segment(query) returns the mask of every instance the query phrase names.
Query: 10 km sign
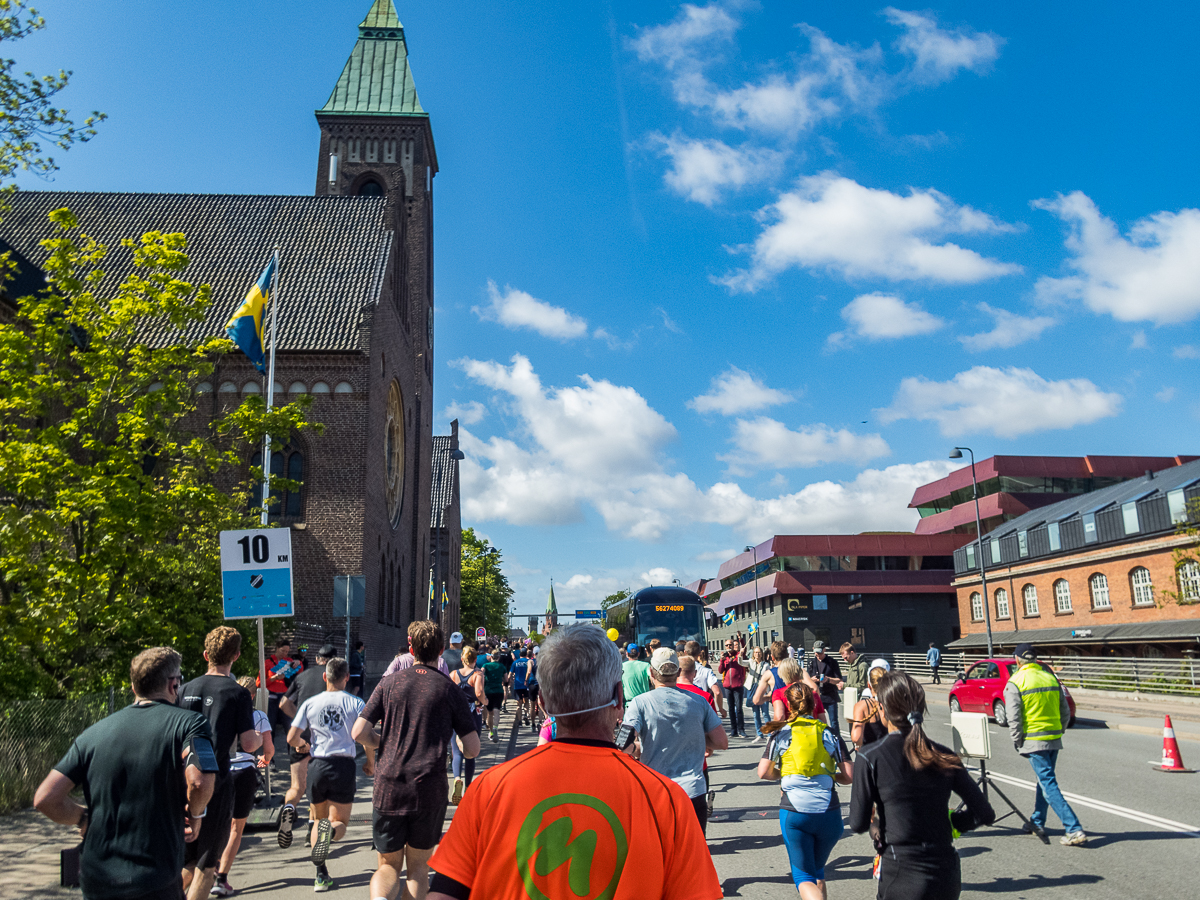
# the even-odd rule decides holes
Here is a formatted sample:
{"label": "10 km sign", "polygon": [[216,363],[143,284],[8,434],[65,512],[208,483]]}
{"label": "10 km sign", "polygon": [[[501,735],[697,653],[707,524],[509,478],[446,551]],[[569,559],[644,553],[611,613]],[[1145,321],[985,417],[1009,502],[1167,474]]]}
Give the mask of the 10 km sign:
{"label": "10 km sign", "polygon": [[225,619],[292,616],[293,610],[290,528],[225,531],[220,533],[220,550],[224,611]]}

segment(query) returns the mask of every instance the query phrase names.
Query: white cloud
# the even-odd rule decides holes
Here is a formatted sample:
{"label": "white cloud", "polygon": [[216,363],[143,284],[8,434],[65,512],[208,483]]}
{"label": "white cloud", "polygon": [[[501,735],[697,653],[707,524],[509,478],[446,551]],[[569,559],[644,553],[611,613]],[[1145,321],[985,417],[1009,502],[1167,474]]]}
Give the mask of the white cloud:
{"label": "white cloud", "polygon": [[1132,336],[1130,345],[1130,349],[1148,349],[1149,347],[1145,331],[1139,328]]}
{"label": "white cloud", "polygon": [[572,590],[589,585],[594,581],[593,576],[586,574],[574,574],[564,583],[560,587],[568,590]]}
{"label": "white cloud", "polygon": [[718,412],[726,416],[740,414],[772,406],[791,402],[793,398],[786,392],[768,387],[760,380],[736,367],[731,365],[726,371],[712,380],[709,392],[696,397],[686,403],[688,407],[700,413]]}
{"label": "white cloud", "polygon": [[740,25],[725,9],[715,3],[702,8],[689,3],[683,5],[679,14],[673,22],[663,25],[638,28],[639,35],[628,43],[641,60],[658,62],[669,71],[681,68],[689,69],[695,66],[695,53],[699,48],[730,40]]}
{"label": "white cloud", "polygon": [[1178,359],[1200,359],[1200,349],[1192,345],[1181,345],[1173,349],[1173,356]]}
{"label": "white cloud", "polygon": [[783,423],[767,417],[759,417],[753,420],[737,419],[733,441],[737,450],[721,458],[730,464],[731,471],[738,472],[762,468],[785,468],[810,467],[832,462],[862,464],[874,458],[890,455],[891,451],[885,440],[878,434],[859,435],[844,429],[835,430],[822,423],[791,430]]}
{"label": "white cloud", "polygon": [[494,281],[490,280],[486,283],[491,305],[484,307],[473,307],[473,311],[483,320],[494,320],[512,330],[528,329],[544,336],[560,340],[568,340],[586,335],[588,328],[586,320],[534,297],[526,292],[506,286],[502,294]]}
{"label": "white cloud", "polygon": [[1174,397],[1177,390],[1173,387],[1165,387],[1160,391],[1155,393],[1155,398],[1163,403],[1169,403]]}
{"label": "white cloud", "polygon": [[981,311],[993,317],[995,322],[993,330],[957,338],[967,350],[974,352],[1000,348],[1009,348],[1029,340],[1039,337],[1042,332],[1056,323],[1053,318],[1044,316],[1023,317],[999,308],[994,308],[984,302],[977,305]]}
{"label": "white cloud", "polygon": [[464,425],[474,425],[481,421],[486,415],[487,411],[483,404],[477,401],[471,401],[465,404],[460,404],[455,400],[447,406],[443,413],[444,419],[451,420],[456,418]]}
{"label": "white cloud", "polygon": [[1136,221],[1124,237],[1112,220],[1101,215],[1091,198],[1078,191],[1050,200],[1035,201],[1033,205],[1056,215],[1070,227],[1064,246],[1073,254],[1066,265],[1077,274],[1060,278],[1044,276],[1037,281],[1038,294],[1046,299],[1081,299],[1091,311],[1110,314],[1119,321],[1149,321],[1160,324],[1187,322],[1200,314],[1200,209],[1183,209],[1177,212],[1159,212]]}
{"label": "white cloud", "polygon": [[760,211],[760,219],[768,223],[754,243],[750,269],[733,273],[722,281],[733,289],[754,290],[778,273],[793,267],[830,270],[851,279],[879,277],[894,280],[919,280],[956,284],[976,282],[1021,271],[1019,266],[991,259],[951,242],[937,243],[947,235],[1011,231],[1011,227],[967,206],[960,206],[936,190],[909,189],[907,195],[869,188],[833,172],[802,178],[794,191],[781,194],[777,201]]}
{"label": "white cloud", "polygon": [[678,134],[668,137],[658,133],[651,135],[651,141],[659,146],[661,154],[670,158],[672,167],[663,175],[667,185],[680,195],[710,207],[719,200],[723,189],[729,188],[734,190],[773,177],[781,168],[784,154],[772,150],[747,146],[734,148],[718,140],[689,139]]}
{"label": "white cloud", "polygon": [[674,570],[663,567],[654,567],[645,572],[641,573],[640,578],[646,585],[670,585],[675,576]]}
{"label": "white cloud", "polygon": [[955,436],[986,431],[1007,439],[1039,431],[1070,428],[1114,415],[1120,410],[1122,399],[1119,394],[1103,392],[1087,378],[1048,381],[1029,369],[977,366],[945,382],[932,381],[922,377],[903,378],[890,407],[878,411],[885,423],[905,418],[937,422],[942,435]]}
{"label": "white cloud", "polygon": [[904,11],[889,7],[883,13],[891,23],[905,29],[905,33],[894,44],[899,51],[913,57],[914,61],[910,77],[917,81],[929,83],[950,80],[961,69],[983,72],[997,59],[1004,40],[996,35],[961,29],[950,31],[940,28],[935,17],[927,14]]}
{"label": "white cloud", "polygon": [[735,556],[739,551],[735,549],[731,548],[722,550],[707,551],[694,555],[693,560],[699,562],[723,562]]}
{"label": "white cloud", "polygon": [[841,310],[841,316],[851,326],[847,331],[831,334],[827,342],[832,348],[845,344],[855,337],[873,340],[901,338],[931,333],[945,326],[944,320],[924,310],[917,304],[907,303],[897,296],[883,293],[870,293],[857,297]]}

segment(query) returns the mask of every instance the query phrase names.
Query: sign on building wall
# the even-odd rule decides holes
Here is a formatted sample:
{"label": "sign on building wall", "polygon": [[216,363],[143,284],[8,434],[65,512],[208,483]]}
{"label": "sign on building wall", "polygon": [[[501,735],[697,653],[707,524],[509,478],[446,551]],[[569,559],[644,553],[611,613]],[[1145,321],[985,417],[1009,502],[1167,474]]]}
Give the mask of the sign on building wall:
{"label": "sign on building wall", "polygon": [[219,535],[224,617],[228,619],[293,616],[293,602],[290,528],[223,531]]}

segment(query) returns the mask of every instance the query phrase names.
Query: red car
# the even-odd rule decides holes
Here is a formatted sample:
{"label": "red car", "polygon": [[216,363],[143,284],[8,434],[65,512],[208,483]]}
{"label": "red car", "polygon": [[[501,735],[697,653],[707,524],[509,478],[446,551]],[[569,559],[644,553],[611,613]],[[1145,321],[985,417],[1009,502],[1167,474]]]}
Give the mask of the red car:
{"label": "red car", "polygon": [[[983,712],[993,717],[998,725],[1004,727],[1008,725],[1003,694],[1005,685],[1018,666],[1012,658],[992,658],[975,663],[963,674],[958,675],[950,692],[949,703],[951,711]],[[1076,716],[1076,703],[1064,684],[1063,690],[1067,697],[1071,717],[1066,727],[1073,726]],[[1038,663],[1048,671],[1053,671],[1044,663]]]}

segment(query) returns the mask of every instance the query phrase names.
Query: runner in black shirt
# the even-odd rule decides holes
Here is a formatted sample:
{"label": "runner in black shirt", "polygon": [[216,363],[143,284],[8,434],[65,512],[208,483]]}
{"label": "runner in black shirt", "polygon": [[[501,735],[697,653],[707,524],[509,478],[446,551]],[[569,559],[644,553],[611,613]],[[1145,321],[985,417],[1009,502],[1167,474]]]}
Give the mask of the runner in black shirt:
{"label": "runner in black shirt", "polygon": [[[292,830],[296,817],[295,803],[305,794],[310,756],[308,743],[310,735],[307,729],[302,734],[303,740],[298,747],[289,744],[290,784],[285,794],[278,832],[278,847],[286,850],[292,843]],[[324,692],[326,688],[324,678],[326,665],[337,653],[332,645],[326,644],[317,651],[316,657],[317,665],[306,669],[295,677],[280,705],[285,735],[292,719],[304,702]]]}
{"label": "runner in black shirt", "polygon": [[215,879],[216,866],[228,840],[233,810],[233,785],[229,775],[230,753],[236,739],[244,752],[253,752],[261,746],[262,740],[254,727],[253,706],[249,693],[231,677],[230,667],[240,657],[241,635],[233,627],[221,626],[206,635],[204,655],[209,664],[208,673],[185,684],[179,693],[178,706],[206,715],[212,729],[219,772],[205,824],[198,839],[187,846],[184,865],[189,900],[203,900],[208,897]]}

